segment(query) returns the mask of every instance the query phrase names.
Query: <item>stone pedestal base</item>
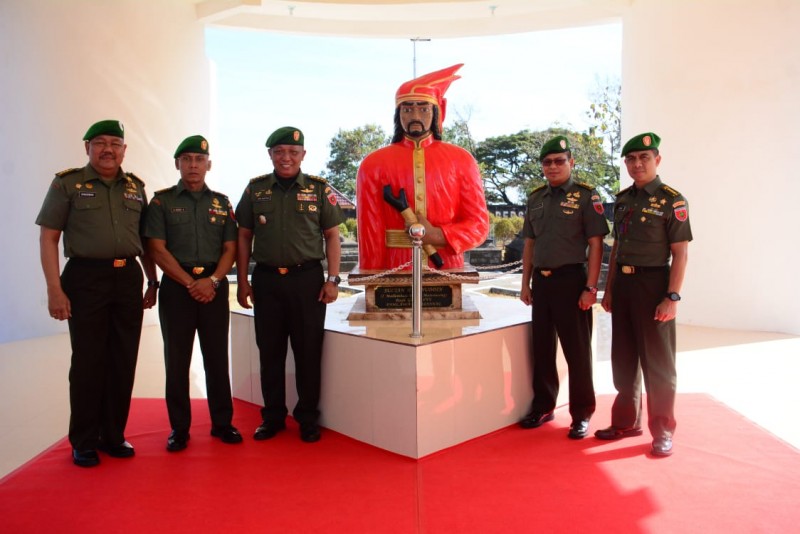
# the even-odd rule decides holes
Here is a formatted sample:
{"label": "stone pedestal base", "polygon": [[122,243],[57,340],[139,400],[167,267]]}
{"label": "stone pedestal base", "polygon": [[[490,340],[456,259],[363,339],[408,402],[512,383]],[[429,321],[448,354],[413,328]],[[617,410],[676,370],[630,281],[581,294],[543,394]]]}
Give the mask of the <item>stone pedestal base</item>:
{"label": "stone pedestal base", "polygon": [[[365,285],[365,295],[358,298],[347,320],[406,320],[412,317],[412,274],[408,272],[398,272],[375,278],[380,271],[361,271],[357,269],[348,274],[348,286]],[[476,284],[480,281],[479,273],[470,267],[460,270],[433,272],[424,272],[422,276],[422,319],[480,319],[480,313],[462,293],[462,283]]]}

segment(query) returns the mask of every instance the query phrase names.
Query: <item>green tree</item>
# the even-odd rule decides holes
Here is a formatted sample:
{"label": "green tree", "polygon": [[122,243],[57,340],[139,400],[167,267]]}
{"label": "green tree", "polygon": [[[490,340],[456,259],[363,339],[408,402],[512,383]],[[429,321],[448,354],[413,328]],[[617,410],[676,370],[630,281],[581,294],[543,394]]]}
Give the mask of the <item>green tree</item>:
{"label": "green tree", "polygon": [[357,172],[359,165],[368,154],[387,144],[390,140],[382,128],[375,124],[369,124],[350,130],[339,130],[329,143],[330,151],[330,157],[322,174],[331,184],[345,195],[351,198],[355,198],[355,188]]}
{"label": "green tree", "polygon": [[604,152],[601,139],[585,133],[581,133],[558,127],[554,127],[543,131],[524,130],[514,134],[488,138],[478,144],[476,156],[482,168],[487,201],[514,204],[522,203],[531,191],[545,182],[539,158],[539,153],[543,144],[552,137],[564,134],[569,139],[575,164],[573,174],[574,180],[591,184],[610,197],[618,184],[617,176],[608,172],[608,155]]}
{"label": "green tree", "polygon": [[475,156],[476,152],[477,144],[472,134],[469,126],[469,122],[471,118],[472,111],[472,107],[468,107],[463,111],[455,111],[455,118],[450,126],[444,126],[442,134],[442,140],[449,143],[454,144],[463,148]]}
{"label": "green tree", "polygon": [[496,241],[499,241],[501,247],[503,247],[516,235],[517,231],[512,220],[509,218],[501,218],[496,219],[493,226],[494,230],[494,236]]}
{"label": "green tree", "polygon": [[621,118],[622,114],[621,99],[621,85],[619,79],[608,79],[604,81],[596,80],[597,86],[590,94],[591,104],[586,114],[590,122],[588,134],[594,137],[600,138],[607,155],[605,163],[609,175],[615,176],[617,188],[619,182],[620,172],[617,157],[621,149]]}

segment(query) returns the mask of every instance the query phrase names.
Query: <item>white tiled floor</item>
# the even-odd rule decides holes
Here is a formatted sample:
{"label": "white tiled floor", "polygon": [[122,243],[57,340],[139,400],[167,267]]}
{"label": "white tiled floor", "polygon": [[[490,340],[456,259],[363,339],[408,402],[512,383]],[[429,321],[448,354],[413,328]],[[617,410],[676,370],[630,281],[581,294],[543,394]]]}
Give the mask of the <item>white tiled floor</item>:
{"label": "white tiled floor", "polygon": [[[679,393],[705,392],[711,395],[800,450],[800,431],[794,407],[800,406],[800,390],[795,382],[800,375],[800,336],[760,332],[735,331],[686,325],[678,325],[678,345]],[[66,434],[69,414],[68,390],[69,338],[65,334],[56,336],[0,345],[0,478],[37,455]],[[164,378],[162,344],[159,327],[146,326],[143,331],[134,397],[163,397]],[[601,311],[596,314],[597,343],[595,373],[595,383],[598,394],[613,393],[608,352],[609,316]],[[192,369],[192,396],[204,397],[202,361],[196,348]],[[592,426],[606,426],[611,415],[597,413]],[[507,285],[514,286],[513,278]]]}

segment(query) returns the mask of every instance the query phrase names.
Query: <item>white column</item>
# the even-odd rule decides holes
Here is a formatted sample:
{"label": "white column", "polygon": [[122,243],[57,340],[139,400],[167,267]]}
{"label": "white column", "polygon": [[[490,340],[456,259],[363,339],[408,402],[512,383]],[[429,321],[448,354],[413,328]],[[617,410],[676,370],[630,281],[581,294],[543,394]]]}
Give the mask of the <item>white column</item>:
{"label": "white column", "polygon": [[[700,325],[800,334],[800,291],[797,273],[800,262],[800,225],[796,200],[800,180],[797,162],[800,138],[800,1],[776,0],[765,3],[742,0],[634,0],[623,21],[623,138],[645,131],[656,131],[662,138],[660,176],[689,199],[694,240],[690,245],[688,269],[678,321]],[[631,184],[623,169],[623,187]]]}
{"label": "white column", "polygon": [[[2,0],[0,8],[0,174],[5,199],[1,218],[5,226],[0,235],[4,255],[0,264],[3,300],[0,309],[0,343],[52,334],[66,330],[66,324],[53,321],[47,313],[47,297],[39,260],[38,238],[39,228],[34,223],[53,174],[65,168],[85,166],[87,159],[81,138],[94,121],[112,118],[124,122],[128,147],[123,169],[137,174],[146,182],[148,194],[178,181],[172,157],[175,147],[184,137],[197,133],[208,135],[209,121],[209,66],[204,52],[204,25],[196,20],[193,3],[185,0],[158,1],[118,0],[111,2],[83,0]],[[148,312],[147,322],[156,320],[154,312]]]}

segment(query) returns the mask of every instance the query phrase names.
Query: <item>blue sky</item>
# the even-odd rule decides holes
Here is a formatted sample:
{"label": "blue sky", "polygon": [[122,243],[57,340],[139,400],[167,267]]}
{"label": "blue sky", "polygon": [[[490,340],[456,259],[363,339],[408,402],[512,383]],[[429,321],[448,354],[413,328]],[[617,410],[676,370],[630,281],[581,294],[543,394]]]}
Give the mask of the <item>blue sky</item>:
{"label": "blue sky", "polygon": [[[305,132],[307,155],[302,168],[307,173],[320,174],[329,158],[329,142],[339,129],[352,129],[372,122],[391,132],[395,89],[413,76],[413,43],[406,39],[380,39],[307,37],[261,32],[211,28],[207,30],[207,53],[212,63],[212,116],[210,136],[215,171],[208,179],[236,202],[248,179],[272,170],[263,142],[279,126],[293,125]],[[621,24],[608,25],[503,36],[432,40],[416,44],[416,71],[419,75],[462,62],[461,79],[454,82],[447,93],[449,119],[459,113],[469,116],[471,129],[476,139],[518,132],[523,129],[543,129],[559,123],[584,131],[590,93],[597,85],[597,79],[621,78]]]}

